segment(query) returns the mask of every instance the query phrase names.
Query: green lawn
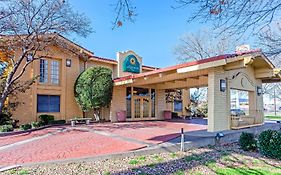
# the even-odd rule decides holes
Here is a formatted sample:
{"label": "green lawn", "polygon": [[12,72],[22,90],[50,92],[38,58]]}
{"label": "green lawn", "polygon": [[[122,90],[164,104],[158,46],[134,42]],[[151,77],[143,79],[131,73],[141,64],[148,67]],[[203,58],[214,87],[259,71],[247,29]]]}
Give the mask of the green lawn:
{"label": "green lawn", "polygon": [[118,159],[109,159],[101,161],[92,161],[80,162],[66,163],[50,164],[31,167],[27,167],[16,169],[1,173],[0,175],[4,174],[23,175],[62,174],[90,174],[113,175],[125,174],[132,175],[160,175],[164,174],[171,175],[247,175],[281,175],[281,160],[270,159],[263,156],[256,152],[245,152],[241,150],[237,144],[231,144],[229,145],[214,147],[213,146],[191,150],[185,152],[165,153],[150,155],[136,156]]}
{"label": "green lawn", "polygon": [[264,117],[266,118],[264,119],[273,120],[281,120],[281,116],[275,116],[269,115]]}
{"label": "green lawn", "polygon": [[[231,155],[225,156],[221,159],[210,163],[206,163],[202,166],[205,170],[206,172],[206,169],[212,170],[208,172],[210,173],[213,172],[214,174],[225,175],[280,175],[281,173],[281,167],[267,162],[258,158],[249,157],[244,155],[235,155],[229,154]],[[190,174],[202,174],[202,169],[197,169],[199,170],[195,170]],[[203,174],[207,174],[209,173],[205,173]]]}

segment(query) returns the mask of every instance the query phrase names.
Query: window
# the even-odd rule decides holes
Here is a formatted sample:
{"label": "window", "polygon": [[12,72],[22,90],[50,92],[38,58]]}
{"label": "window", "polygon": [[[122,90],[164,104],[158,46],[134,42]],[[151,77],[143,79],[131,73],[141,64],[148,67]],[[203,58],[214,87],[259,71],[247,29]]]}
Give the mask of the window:
{"label": "window", "polygon": [[174,103],[174,111],[177,112],[182,111],[182,101],[175,100]]}
{"label": "window", "polygon": [[59,84],[60,70],[60,62],[55,60],[40,59],[40,78],[39,82],[41,83],[57,85]]}
{"label": "window", "polygon": [[51,84],[59,84],[59,62],[57,61],[52,61],[51,64]]}
{"label": "window", "polygon": [[40,62],[40,83],[47,83],[48,81],[48,61],[46,60],[41,59]]}
{"label": "window", "polygon": [[56,95],[37,95],[37,111],[38,113],[45,112],[60,112],[60,96]]}
{"label": "window", "polygon": [[238,90],[234,89],[230,89],[230,93],[231,107],[231,115],[249,115],[249,92],[247,91]]}

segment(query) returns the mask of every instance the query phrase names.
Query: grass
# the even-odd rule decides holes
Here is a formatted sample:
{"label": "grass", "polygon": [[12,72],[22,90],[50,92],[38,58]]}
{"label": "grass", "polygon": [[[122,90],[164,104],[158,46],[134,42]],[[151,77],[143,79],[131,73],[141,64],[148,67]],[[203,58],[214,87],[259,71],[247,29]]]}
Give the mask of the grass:
{"label": "grass", "polygon": [[227,167],[223,168],[217,167],[213,167],[212,169],[216,174],[225,175],[246,175],[250,174],[255,175],[280,175],[280,172],[275,172],[265,168],[261,167],[250,168],[238,167]]}
{"label": "grass", "polygon": [[153,158],[154,159],[158,162],[161,162],[165,159],[157,155],[154,155]]}
{"label": "grass", "polygon": [[169,155],[173,158],[175,158],[179,155],[176,153],[172,153]]}
{"label": "grass", "polygon": [[145,161],[146,159],[146,157],[144,156],[142,156],[138,158],[138,160]]}
{"label": "grass", "polygon": [[190,155],[192,156],[187,156],[183,159],[186,159],[184,160],[188,162],[193,161],[198,161],[202,160],[202,157],[198,155]]}
{"label": "grass", "polygon": [[30,174],[28,170],[22,169],[19,173],[19,175],[29,175]]}
{"label": "grass", "polygon": [[135,159],[130,160],[129,163],[131,165],[137,165],[143,162],[145,162],[146,158],[145,156],[140,156],[142,157],[139,157]]}
{"label": "grass", "polygon": [[264,119],[273,120],[281,120],[281,116],[275,116],[269,115],[264,117],[266,118]]}
{"label": "grass", "polygon": [[184,172],[185,171],[179,170],[174,173],[172,174],[175,175],[184,175],[186,173]]}
{"label": "grass", "polygon": [[[229,175],[246,175],[250,174],[257,175],[281,175],[281,161],[263,157],[256,152],[245,152],[239,149],[239,145],[235,144],[221,147],[207,148],[198,149],[185,152],[165,153],[136,157],[132,157],[129,159],[121,159],[105,161],[102,161],[103,166],[96,170],[95,169],[98,164],[94,162],[84,164],[79,169],[78,163],[66,164],[65,168],[60,167],[64,164],[57,164],[60,168],[48,167],[47,164],[44,168],[38,167],[21,169],[21,168],[9,171],[9,174],[23,175],[32,174],[38,175],[45,174],[49,174],[49,172],[53,172],[53,174],[99,174],[103,171],[103,175],[118,174],[136,174],[140,175],[153,174],[157,175],[159,174],[182,175],[186,174],[191,175],[206,175],[210,174]],[[55,172],[56,168],[58,170],[62,169],[64,172]],[[46,169],[50,169],[48,171],[44,172]],[[127,165],[122,168],[126,163]]]}
{"label": "grass", "polygon": [[135,159],[133,159],[129,161],[129,164],[132,165],[136,165],[140,163],[140,161]]}

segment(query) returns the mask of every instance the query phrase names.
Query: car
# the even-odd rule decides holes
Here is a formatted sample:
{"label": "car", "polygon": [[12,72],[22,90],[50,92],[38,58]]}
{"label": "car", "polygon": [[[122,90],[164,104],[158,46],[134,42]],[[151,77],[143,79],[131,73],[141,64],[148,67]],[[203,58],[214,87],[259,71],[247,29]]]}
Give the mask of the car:
{"label": "car", "polygon": [[245,112],[243,110],[239,109],[231,109],[231,115],[234,116],[238,116],[245,115]]}

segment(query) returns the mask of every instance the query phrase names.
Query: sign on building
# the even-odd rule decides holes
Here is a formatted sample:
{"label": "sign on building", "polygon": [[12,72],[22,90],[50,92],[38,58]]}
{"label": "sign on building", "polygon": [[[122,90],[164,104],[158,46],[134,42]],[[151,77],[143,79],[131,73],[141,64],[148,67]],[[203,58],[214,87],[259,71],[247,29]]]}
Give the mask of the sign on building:
{"label": "sign on building", "polygon": [[140,64],[138,60],[135,56],[131,54],[132,55],[128,55],[124,60],[123,65],[123,71],[125,72],[140,73]]}

